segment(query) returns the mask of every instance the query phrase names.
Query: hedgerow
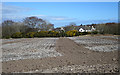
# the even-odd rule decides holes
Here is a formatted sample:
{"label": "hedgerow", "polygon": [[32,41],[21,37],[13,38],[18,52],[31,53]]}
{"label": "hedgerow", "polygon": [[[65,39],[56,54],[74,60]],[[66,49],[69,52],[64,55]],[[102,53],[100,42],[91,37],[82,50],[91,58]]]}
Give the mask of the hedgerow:
{"label": "hedgerow", "polygon": [[66,32],[67,36],[71,37],[74,36],[78,36],[79,34],[80,33],[76,30],[70,30],[72,31],[68,31]]}
{"label": "hedgerow", "polygon": [[30,32],[26,34],[26,37],[29,38],[34,38],[35,32]]}
{"label": "hedgerow", "polygon": [[10,37],[15,38],[22,38],[22,33],[21,32],[17,32],[15,33]]}
{"label": "hedgerow", "polygon": [[76,30],[73,30],[65,32],[63,31],[58,32],[56,31],[45,31],[35,32],[31,32],[25,33],[17,32],[13,34],[10,36],[2,37],[7,39],[12,38],[30,38],[39,37],[37,38],[44,37],[70,37],[82,35],[91,34],[97,34],[98,32],[97,31],[87,32],[79,32]]}

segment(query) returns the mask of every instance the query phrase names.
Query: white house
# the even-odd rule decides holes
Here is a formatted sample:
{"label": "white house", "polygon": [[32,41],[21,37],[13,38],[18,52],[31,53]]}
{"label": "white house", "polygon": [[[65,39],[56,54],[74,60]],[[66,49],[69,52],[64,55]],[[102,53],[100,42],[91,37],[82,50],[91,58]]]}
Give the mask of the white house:
{"label": "white house", "polygon": [[91,30],[93,31],[97,29],[92,26]]}
{"label": "white house", "polygon": [[50,31],[52,31],[52,29],[47,30]]}
{"label": "white house", "polygon": [[81,29],[80,27],[79,32],[85,32],[85,31],[82,27]]}
{"label": "white house", "polygon": [[41,30],[38,30],[39,33]]}
{"label": "white house", "polygon": [[92,32],[93,31],[97,29],[92,26],[81,26],[78,31],[81,32]]}
{"label": "white house", "polygon": [[60,30],[65,31],[63,27],[62,26]]}

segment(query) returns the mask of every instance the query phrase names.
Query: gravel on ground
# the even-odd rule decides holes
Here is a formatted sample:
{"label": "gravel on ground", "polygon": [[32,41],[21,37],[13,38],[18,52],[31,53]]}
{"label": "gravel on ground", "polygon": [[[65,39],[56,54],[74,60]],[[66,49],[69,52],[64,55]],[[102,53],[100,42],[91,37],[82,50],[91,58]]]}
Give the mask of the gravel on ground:
{"label": "gravel on ground", "polygon": [[[8,61],[3,61],[3,65],[2,63],[3,68],[3,72],[7,73],[11,72],[20,73],[18,72],[27,73],[56,73],[60,72],[69,73],[102,73],[114,73],[118,72],[118,50],[106,51],[100,51],[90,50],[88,47],[87,49],[85,44],[80,44],[76,42],[75,43],[76,38],[75,40],[64,37],[57,39],[55,45],[55,51],[60,54],[62,55],[60,56],[61,55],[54,57],[49,57],[39,58],[33,59],[35,58],[27,59],[14,60]],[[97,46],[104,46],[104,43],[98,43]],[[114,45],[109,42],[108,43],[107,45]],[[78,39],[82,39],[81,38],[85,40],[85,38],[79,37]],[[96,46],[93,44],[91,44],[91,46]],[[89,37],[87,38],[86,36],[86,39],[89,39]],[[36,41],[34,42],[36,42],[40,40],[40,39]],[[112,42],[115,43],[116,45],[116,42]],[[18,49],[20,48],[19,46]],[[33,39],[32,41],[34,41]],[[87,45],[89,45],[88,43]]]}

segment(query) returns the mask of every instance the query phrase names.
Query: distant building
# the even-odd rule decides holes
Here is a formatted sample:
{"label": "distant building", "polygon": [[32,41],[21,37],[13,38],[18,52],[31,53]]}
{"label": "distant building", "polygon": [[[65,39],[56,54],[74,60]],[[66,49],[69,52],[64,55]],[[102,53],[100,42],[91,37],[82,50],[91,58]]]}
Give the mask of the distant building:
{"label": "distant building", "polygon": [[80,32],[91,32],[97,29],[95,27],[96,25],[95,24],[89,25],[82,25],[82,24],[79,26],[71,26],[73,27],[69,26],[65,27],[61,27],[53,29],[53,30],[58,32],[62,31],[66,32],[64,31],[76,30]]}
{"label": "distant building", "polygon": [[82,27],[81,29],[80,27],[79,32],[85,32],[85,31]]}
{"label": "distant building", "polygon": [[79,28],[78,31],[81,32],[91,32],[96,30],[95,26],[91,25],[81,25],[77,28]]}
{"label": "distant building", "polygon": [[61,27],[60,31],[61,29],[61,31],[65,31],[63,27]]}
{"label": "distant building", "polygon": [[47,31],[52,31],[54,29],[50,29]]}
{"label": "distant building", "polygon": [[62,27],[57,28],[53,29],[53,31],[62,32],[60,31],[64,31],[66,30]]}
{"label": "distant building", "polygon": [[41,30],[38,30],[39,33]]}

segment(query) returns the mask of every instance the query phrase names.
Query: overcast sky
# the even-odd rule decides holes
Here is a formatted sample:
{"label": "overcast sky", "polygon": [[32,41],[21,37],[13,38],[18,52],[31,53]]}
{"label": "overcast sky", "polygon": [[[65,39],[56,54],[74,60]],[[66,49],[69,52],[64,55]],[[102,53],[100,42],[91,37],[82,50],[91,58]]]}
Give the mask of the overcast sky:
{"label": "overcast sky", "polygon": [[11,19],[12,20],[17,21],[21,21],[26,17],[32,16],[36,16],[50,22],[51,23],[55,25],[55,27],[58,27],[67,25],[71,23],[71,22],[75,22],[77,25],[82,24],[100,23],[113,22],[117,22],[118,18],[118,2],[4,2],[2,8],[2,12],[3,20]]}

